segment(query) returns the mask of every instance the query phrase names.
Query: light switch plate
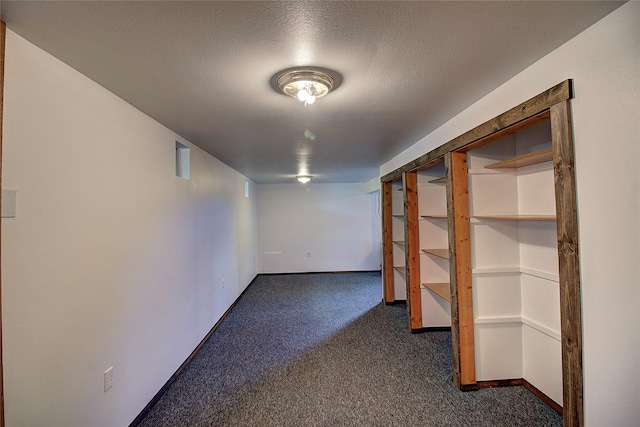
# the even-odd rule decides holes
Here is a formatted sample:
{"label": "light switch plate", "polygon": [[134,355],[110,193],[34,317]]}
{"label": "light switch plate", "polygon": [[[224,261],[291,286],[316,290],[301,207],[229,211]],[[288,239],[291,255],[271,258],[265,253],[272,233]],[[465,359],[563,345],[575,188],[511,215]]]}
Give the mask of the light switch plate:
{"label": "light switch plate", "polygon": [[17,191],[9,189],[2,189],[2,207],[1,218],[15,218],[16,214],[16,197]]}
{"label": "light switch plate", "polygon": [[113,367],[109,367],[104,373],[104,392],[107,392],[113,385]]}

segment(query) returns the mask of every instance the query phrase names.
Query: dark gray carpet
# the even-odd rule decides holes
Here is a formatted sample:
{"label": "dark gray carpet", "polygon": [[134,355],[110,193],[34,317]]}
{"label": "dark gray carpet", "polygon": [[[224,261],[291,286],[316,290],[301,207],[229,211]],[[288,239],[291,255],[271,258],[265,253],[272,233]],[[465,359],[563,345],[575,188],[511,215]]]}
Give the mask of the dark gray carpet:
{"label": "dark gray carpet", "polygon": [[142,421],[141,426],[537,426],[561,426],[563,418],[523,387],[494,388],[462,393],[451,384],[451,332],[407,333],[405,306],[386,306],[381,303],[381,278],[379,273],[331,273],[269,276],[259,276],[184,371]]}

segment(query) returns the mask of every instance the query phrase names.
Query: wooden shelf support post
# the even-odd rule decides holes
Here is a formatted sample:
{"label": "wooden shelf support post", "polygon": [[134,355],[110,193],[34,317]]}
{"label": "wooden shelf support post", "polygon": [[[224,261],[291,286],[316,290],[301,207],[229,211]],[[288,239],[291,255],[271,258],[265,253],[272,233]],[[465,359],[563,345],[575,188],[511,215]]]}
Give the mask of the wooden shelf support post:
{"label": "wooden shelf support post", "polygon": [[556,202],[557,231],[559,266],[561,333],[563,377],[563,426],[584,426],[583,408],[582,329],[580,275],[578,245],[578,226],[573,141],[569,99],[554,105],[550,108]]}
{"label": "wooden shelf support post", "polygon": [[420,281],[420,257],[419,234],[418,196],[417,173],[414,171],[403,173],[404,206],[405,210],[405,264],[407,271],[406,281],[407,293],[407,309],[408,327],[409,331],[413,332],[422,328],[422,317]]}
{"label": "wooden shelf support post", "polygon": [[[6,25],[4,21],[0,21],[0,180],[1,182],[2,170],[2,130],[3,116],[4,82],[5,47],[6,31]],[[4,382],[2,353],[2,314],[1,305],[2,307],[1,290],[0,293],[0,427],[5,427],[4,396]],[[1,206],[1,195],[0,197],[0,208]]]}
{"label": "wooden shelf support post", "polygon": [[446,187],[447,197],[449,244],[450,252],[450,276],[452,327],[453,370],[453,382],[460,390],[472,390],[477,388],[475,366],[474,327],[472,293],[471,256],[468,196],[468,183],[466,153],[462,152],[450,152],[445,155],[445,166],[447,170],[447,183]]}

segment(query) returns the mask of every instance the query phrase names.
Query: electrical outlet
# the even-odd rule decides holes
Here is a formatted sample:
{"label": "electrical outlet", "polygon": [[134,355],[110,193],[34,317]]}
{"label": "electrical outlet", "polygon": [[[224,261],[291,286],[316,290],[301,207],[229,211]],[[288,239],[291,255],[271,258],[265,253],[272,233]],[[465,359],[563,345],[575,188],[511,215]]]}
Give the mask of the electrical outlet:
{"label": "electrical outlet", "polygon": [[113,385],[113,367],[109,367],[104,373],[104,392],[107,392]]}
{"label": "electrical outlet", "polygon": [[311,253],[309,250],[307,253],[307,257],[311,257]]}

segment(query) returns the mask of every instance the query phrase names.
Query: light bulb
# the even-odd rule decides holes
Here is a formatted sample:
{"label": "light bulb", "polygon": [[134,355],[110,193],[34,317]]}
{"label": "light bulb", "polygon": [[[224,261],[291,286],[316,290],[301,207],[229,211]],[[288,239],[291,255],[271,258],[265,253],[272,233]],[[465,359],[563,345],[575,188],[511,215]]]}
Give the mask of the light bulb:
{"label": "light bulb", "polygon": [[312,104],[316,101],[316,97],[312,95],[309,95],[306,100],[306,104]]}
{"label": "light bulb", "polygon": [[303,88],[299,90],[297,94],[297,98],[298,100],[303,102],[308,100],[309,96],[309,94],[305,88]]}

